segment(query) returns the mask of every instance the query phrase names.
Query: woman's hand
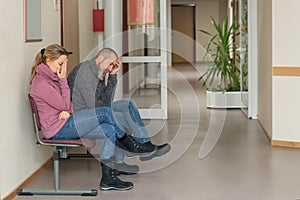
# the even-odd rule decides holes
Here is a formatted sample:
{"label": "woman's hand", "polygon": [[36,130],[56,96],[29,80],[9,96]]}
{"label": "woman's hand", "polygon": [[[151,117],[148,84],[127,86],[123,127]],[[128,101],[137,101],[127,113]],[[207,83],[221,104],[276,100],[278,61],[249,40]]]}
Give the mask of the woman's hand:
{"label": "woman's hand", "polygon": [[121,63],[122,64],[120,60],[118,58],[115,62],[114,60],[114,64],[113,62],[114,66],[111,72],[109,73],[112,74],[116,74],[119,70],[120,72],[121,67]]}
{"label": "woman's hand", "polygon": [[64,120],[69,118],[70,117],[70,113],[66,111],[62,111],[59,115],[59,120]]}
{"label": "woman's hand", "polygon": [[67,76],[67,62],[64,62],[62,65],[60,71],[58,68],[57,73],[57,74],[60,79],[68,77]]}

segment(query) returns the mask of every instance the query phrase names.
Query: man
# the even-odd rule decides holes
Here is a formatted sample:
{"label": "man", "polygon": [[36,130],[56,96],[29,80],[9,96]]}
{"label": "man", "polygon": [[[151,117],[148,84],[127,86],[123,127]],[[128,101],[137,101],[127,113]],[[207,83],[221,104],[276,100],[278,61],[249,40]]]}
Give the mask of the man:
{"label": "man", "polygon": [[[117,83],[117,73],[121,68],[121,63],[115,51],[109,48],[104,48],[98,52],[95,58],[85,61],[74,68],[70,73],[68,77],[68,81],[72,95],[73,110],[76,112],[85,109],[103,106],[107,106],[111,108],[120,127],[128,132],[132,133],[134,137],[141,145],[137,145],[137,148],[153,149],[157,149],[155,153],[151,155],[139,158],[142,160],[149,160],[155,157],[163,155],[168,152],[171,148],[169,144],[157,145],[152,144],[145,126],[141,118],[136,105],[132,99],[126,99],[113,102],[114,94]],[[120,153],[116,155],[116,161],[123,169],[127,168],[130,172],[132,167],[122,162],[124,157]],[[129,151],[125,151],[127,156],[135,156],[135,154]],[[117,141],[117,146],[120,146]]]}

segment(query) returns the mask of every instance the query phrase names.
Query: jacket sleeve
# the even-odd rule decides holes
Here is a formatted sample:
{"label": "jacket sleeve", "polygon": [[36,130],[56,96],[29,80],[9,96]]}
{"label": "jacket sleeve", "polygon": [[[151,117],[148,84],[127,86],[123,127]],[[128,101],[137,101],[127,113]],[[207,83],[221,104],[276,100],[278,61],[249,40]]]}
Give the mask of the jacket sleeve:
{"label": "jacket sleeve", "polygon": [[67,111],[71,113],[72,113],[72,106],[70,98],[70,91],[69,87],[67,83],[67,79],[65,78],[61,78],[58,84],[60,88],[60,92],[54,87],[48,83],[42,81],[39,85],[39,90],[38,88],[39,93],[39,97],[45,101],[48,104],[54,108],[60,111]]}
{"label": "jacket sleeve", "polygon": [[99,84],[98,84],[95,96],[96,101],[95,104],[96,107],[103,106],[109,104],[113,101],[115,91],[117,83],[117,74],[112,75],[110,74],[108,78],[108,82],[106,87],[105,84],[103,82],[99,81]]}

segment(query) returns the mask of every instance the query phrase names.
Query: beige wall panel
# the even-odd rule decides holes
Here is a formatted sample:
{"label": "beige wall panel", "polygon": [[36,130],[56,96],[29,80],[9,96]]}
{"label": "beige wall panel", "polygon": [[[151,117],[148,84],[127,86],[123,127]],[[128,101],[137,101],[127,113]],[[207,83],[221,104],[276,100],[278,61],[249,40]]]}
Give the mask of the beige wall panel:
{"label": "beige wall panel", "polygon": [[270,138],[272,137],[272,0],[266,0],[262,1],[257,1],[258,5],[258,66],[258,117],[261,124],[264,128]]}

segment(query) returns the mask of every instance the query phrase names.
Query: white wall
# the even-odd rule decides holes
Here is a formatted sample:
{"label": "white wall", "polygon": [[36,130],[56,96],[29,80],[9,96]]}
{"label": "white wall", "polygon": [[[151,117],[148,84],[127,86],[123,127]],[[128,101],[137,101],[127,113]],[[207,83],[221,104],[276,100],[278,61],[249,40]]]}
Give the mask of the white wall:
{"label": "white wall", "polygon": [[0,176],[0,187],[1,198],[5,197],[34,172],[47,160],[51,157],[51,151],[42,147],[36,146],[36,140],[33,133],[33,128],[31,115],[27,98],[29,90],[29,79],[31,67],[34,58],[37,52],[42,48],[52,43],[60,43],[60,30],[59,11],[54,11],[54,5],[53,0],[42,0],[42,42],[24,43],[23,32],[23,1],[17,0],[2,0],[0,6],[0,11],[1,15],[0,20],[1,27],[0,34],[1,41],[0,52],[0,61],[1,71],[0,75],[1,103],[1,112],[0,119],[1,123],[0,130],[0,149],[1,153]]}
{"label": "white wall", "polygon": [[[272,28],[273,36],[273,67],[300,67],[299,53],[300,39],[298,36],[300,29],[299,23],[300,15],[298,10],[300,6],[300,0],[288,0],[284,1],[280,0],[273,0],[273,30]],[[300,80],[300,76],[273,76],[273,130],[273,134],[272,139],[275,140],[296,142],[300,142],[299,132],[300,128],[299,122],[300,110],[299,104],[300,100],[300,89],[299,91]]]}
{"label": "white wall", "polygon": [[266,131],[270,138],[272,134],[272,0],[267,0],[261,1],[257,0],[258,12],[257,10],[258,16],[258,23],[257,21],[258,32],[257,34],[258,40],[258,67],[258,118],[260,122]]}
{"label": "white wall", "polygon": [[278,0],[273,0],[273,58],[274,66],[295,66],[300,67],[299,55],[299,51],[300,37],[298,37],[300,29],[300,25],[298,27],[300,14],[299,12],[300,0],[288,0],[284,1]]}
{"label": "white wall", "polygon": [[273,121],[273,132],[272,139],[278,141],[296,142],[300,142],[300,137],[299,133],[300,127],[299,119],[300,113],[300,108],[299,104],[300,100],[300,93],[299,89],[300,81],[300,77],[294,77],[274,76],[273,79]]}

